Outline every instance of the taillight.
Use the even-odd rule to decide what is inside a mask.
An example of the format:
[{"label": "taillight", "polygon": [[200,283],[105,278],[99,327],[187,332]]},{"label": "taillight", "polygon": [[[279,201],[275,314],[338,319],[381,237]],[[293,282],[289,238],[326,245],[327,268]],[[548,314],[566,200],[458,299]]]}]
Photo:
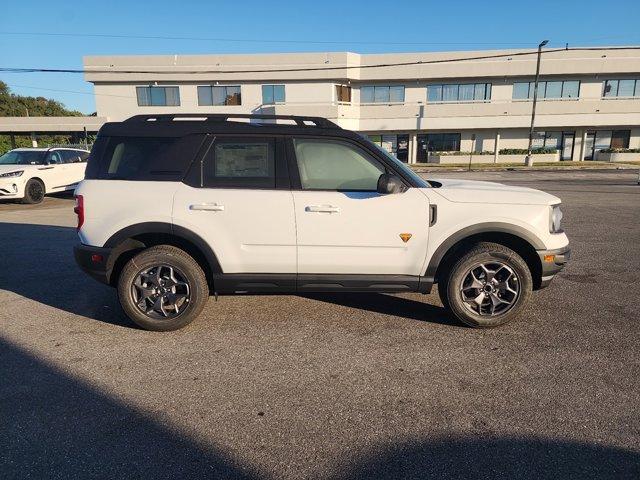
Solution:
[{"label": "taillight", "polygon": [[77,216],[77,230],[80,230],[84,222],[84,200],[82,195],[75,195],[76,204],[74,208],[74,212]]}]

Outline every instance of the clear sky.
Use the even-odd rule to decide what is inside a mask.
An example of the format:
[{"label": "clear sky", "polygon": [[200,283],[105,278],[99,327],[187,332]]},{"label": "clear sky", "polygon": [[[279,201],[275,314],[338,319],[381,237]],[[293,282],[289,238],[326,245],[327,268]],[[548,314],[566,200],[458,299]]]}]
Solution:
[{"label": "clear sky", "polygon": [[[244,0],[230,1],[155,1],[133,0],[125,1],[5,0],[1,9],[0,40],[0,67],[55,68],[82,68],[83,55],[184,54],[331,51],[352,51],[361,53],[466,50],[478,50],[500,48],[536,48],[541,39],[549,39],[551,46],[626,45],[640,45],[640,0],[538,0],[530,2],[477,0],[473,1],[376,1],[319,0],[313,1]],[[95,111],[92,85],[84,81],[81,74],[0,73],[0,79],[9,84],[15,93],[58,99],[68,107],[88,113]],[[72,34],[162,37],[191,37],[187,40],[66,36]],[[8,34],[18,32],[56,35]]]}]

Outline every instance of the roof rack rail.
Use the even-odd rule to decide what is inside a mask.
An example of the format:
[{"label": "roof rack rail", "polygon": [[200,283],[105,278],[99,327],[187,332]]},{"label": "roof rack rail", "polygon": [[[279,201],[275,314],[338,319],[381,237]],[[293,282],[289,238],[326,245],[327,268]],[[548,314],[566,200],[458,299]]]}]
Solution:
[{"label": "roof rack rail", "polygon": [[314,126],[322,128],[326,128],[341,129],[338,125],[322,117],[307,116],[285,115],[261,114],[224,114],[190,113],[180,113],[176,114],[159,114],[135,115],[125,120],[125,122],[168,122],[181,119],[192,119],[196,120],[200,119],[207,122],[223,122],[234,119],[286,120],[290,120],[294,122],[299,126]]}]

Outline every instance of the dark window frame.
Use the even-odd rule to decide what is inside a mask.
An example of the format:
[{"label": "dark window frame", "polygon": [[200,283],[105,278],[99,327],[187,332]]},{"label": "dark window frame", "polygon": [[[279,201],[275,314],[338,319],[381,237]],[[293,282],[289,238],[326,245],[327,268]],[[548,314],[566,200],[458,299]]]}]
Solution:
[{"label": "dark window frame", "polygon": [[[548,100],[553,101],[568,101],[579,100],[582,81],[573,79],[568,80],[540,80],[538,83],[538,91],[537,100],[544,101]],[[522,102],[527,101],[532,101],[535,87],[535,81],[514,81],[512,85],[512,101],[518,101]],[[561,82],[560,95],[559,97],[547,97],[546,95],[547,83]],[[525,98],[515,98],[515,84],[523,85],[528,83],[528,90],[527,88],[528,96]],[[569,83],[577,83],[577,95],[574,97],[564,96],[565,90],[565,84]]]},{"label": "dark window frame", "polygon": [[[339,84],[335,84],[336,90],[336,102],[340,104],[352,104],[352,87],[349,85]],[[348,92],[347,96],[349,100],[341,100],[341,93],[344,93],[345,91]]]},{"label": "dark window frame", "polygon": [[[406,85],[402,84],[385,84],[383,85],[362,85],[359,87],[360,91],[360,104],[369,105],[401,105],[405,104],[406,100]],[[399,88],[400,86],[402,89],[402,101],[399,102],[395,101],[391,101],[391,88]],[[362,97],[362,88],[373,88],[373,100],[369,102],[363,102]],[[386,89],[388,92],[387,96],[388,100],[376,101],[376,89]]]},{"label": "dark window frame", "polygon": [[[426,84],[426,103],[435,104],[464,103],[491,103],[492,87],[492,82],[466,82],[464,83],[442,83]],[[465,86],[471,86],[472,84],[474,88],[474,98],[470,100],[460,99],[460,87]],[[457,99],[453,100],[443,100],[445,87],[450,87],[455,85],[457,88]],[[432,89],[439,87],[439,100],[429,100],[429,91],[431,87]],[[478,85],[484,85],[484,99],[475,99],[475,91]]]},{"label": "dark window frame", "polygon": [[[137,103],[139,107],[161,107],[168,106],[166,107],[181,106],[180,89],[178,85],[146,85],[144,86],[136,86],[136,95]],[[153,97],[151,92],[153,89],[164,90],[164,103],[153,103]],[[168,88],[174,89],[177,93],[176,97],[178,102],[175,104],[168,104],[167,101],[166,89],[170,89]],[[139,92],[143,90],[148,90],[149,104],[143,104],[140,102],[141,98]]]},{"label": "dark window frame", "polygon": [[[286,103],[286,84],[261,84],[262,104],[265,105],[281,105]],[[271,88],[272,94],[273,102],[265,102],[265,87]],[[275,87],[282,87],[283,93],[283,101],[277,101],[275,93]]]},{"label": "dark window frame", "polygon": [[378,155],[374,154],[368,149],[363,147],[363,145],[345,138],[335,137],[295,135],[288,139],[288,149],[291,160],[289,163],[290,171],[295,172],[296,177],[292,180],[292,184],[297,186],[293,189],[308,192],[338,192],[347,193],[351,192],[362,193],[368,193],[377,192],[377,189],[339,189],[303,188],[301,180],[294,140],[298,139],[305,140],[318,141],[330,143],[339,143],[355,149],[362,153],[362,155],[372,159],[383,167],[386,174],[392,171],[389,167],[388,163],[382,160]]},{"label": "dark window frame", "polygon": [[[211,104],[205,103],[201,103],[199,94],[197,94],[197,98],[198,106],[242,106],[242,85],[238,84],[231,84],[229,85],[196,85],[197,93],[200,88],[209,88],[212,101]],[[224,103],[214,103],[213,88],[224,88]],[[238,90],[237,97],[239,102],[235,103],[230,102],[229,99],[235,97],[235,94],[230,96],[227,90],[229,88],[237,88]]]},{"label": "dark window frame", "polygon": [[[613,78],[609,79],[603,80],[602,89],[602,99],[635,99],[640,98],[640,79],[636,78]],[[630,96],[620,96],[619,94],[621,81],[634,81],[633,94]],[[615,82],[615,93],[611,93],[611,91],[607,91],[607,86],[611,84],[611,82]]]},{"label": "dark window frame", "polygon": [[[284,137],[276,135],[236,134],[229,134],[215,135],[211,134],[203,147],[202,153],[192,166],[190,172],[186,175],[184,183],[196,188],[215,189],[260,190],[290,190],[291,186],[289,172],[288,155]],[[206,162],[211,160],[209,155],[213,155],[213,163],[211,167],[215,169],[215,145],[241,143],[265,143],[265,141],[273,145],[274,171],[275,184],[269,185],[259,181],[247,182],[230,180],[217,183],[208,181],[209,179],[205,176]],[[244,178],[256,179],[260,177],[224,177],[238,180]]]}]

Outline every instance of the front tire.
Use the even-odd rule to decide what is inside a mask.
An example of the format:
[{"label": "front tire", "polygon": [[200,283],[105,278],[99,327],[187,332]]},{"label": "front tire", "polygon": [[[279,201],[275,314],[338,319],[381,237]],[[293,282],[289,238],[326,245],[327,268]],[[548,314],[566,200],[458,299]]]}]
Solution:
[{"label": "front tire", "polygon": [[125,313],[131,320],[144,329],[155,331],[170,331],[183,328],[197,318],[206,304],[209,294],[208,284],[204,272],[194,259],[181,249],[167,245],[161,245],[148,248],[134,256],[124,267],[118,279],[117,291],[120,303]]},{"label": "front tire", "polygon": [[42,181],[35,179],[31,179],[26,182],[22,203],[27,204],[38,204],[42,202],[44,198],[45,194],[45,187]]},{"label": "front tire", "polygon": [[476,245],[453,265],[444,281],[446,305],[459,320],[469,326],[480,328],[488,328],[503,325],[519,315],[531,297],[533,283],[530,271],[526,263],[516,252],[500,244],[484,242]]}]

